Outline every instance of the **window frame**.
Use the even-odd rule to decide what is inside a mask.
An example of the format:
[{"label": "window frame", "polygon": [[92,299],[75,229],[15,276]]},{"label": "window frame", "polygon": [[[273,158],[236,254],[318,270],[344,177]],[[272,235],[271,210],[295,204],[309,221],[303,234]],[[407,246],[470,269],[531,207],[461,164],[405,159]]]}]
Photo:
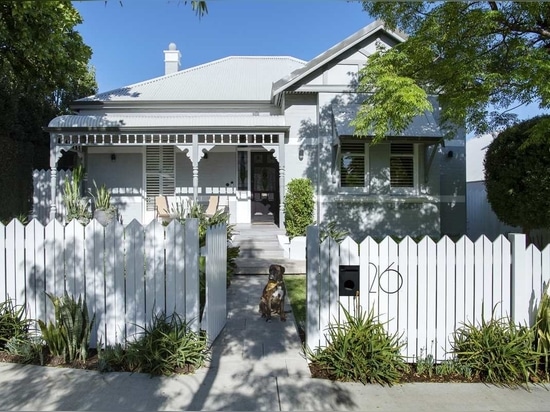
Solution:
[{"label": "window frame", "polygon": [[[334,146],[336,151],[334,167],[336,177],[335,182],[338,186],[339,193],[344,194],[348,193],[353,194],[379,194],[371,192],[370,154],[369,141],[357,141],[360,139],[346,138],[341,138],[340,142]],[[420,188],[419,184],[420,164],[419,154],[420,152],[420,144],[416,142],[404,141],[392,141],[385,143],[379,143],[388,145],[387,169],[388,171],[388,190],[387,194],[394,195],[418,195]],[[343,167],[342,162],[346,155],[345,144],[363,144],[363,151],[360,155],[357,151],[353,156],[362,156],[364,160],[364,167],[363,186],[346,186],[342,185]],[[412,158],[413,179],[413,185],[410,187],[396,187],[391,185],[391,161],[392,157],[403,157]],[[408,144],[412,145],[412,154],[392,154],[392,144]]]},{"label": "window frame", "polygon": [[[338,174],[337,179],[340,192],[349,193],[369,193],[370,189],[370,158],[369,142],[365,141],[357,141],[357,139],[343,139],[338,146],[338,155],[336,160],[337,172]],[[342,161],[345,156],[343,146],[347,144],[362,144],[363,149],[362,153],[352,154],[357,157],[363,157],[363,165],[364,169],[363,178],[363,186],[342,186]]]},{"label": "window frame", "polygon": [[[419,165],[418,152],[419,144],[412,142],[401,142],[398,141],[394,142],[390,142],[389,159],[389,167],[390,173],[389,177],[390,181],[390,190],[391,194],[406,195],[414,195],[418,194],[419,182],[418,178],[419,172]],[[412,158],[412,186],[392,186],[391,177],[391,162],[392,158]],[[412,147],[412,153],[410,154],[399,153],[393,154],[392,151],[392,144],[410,144]]]}]

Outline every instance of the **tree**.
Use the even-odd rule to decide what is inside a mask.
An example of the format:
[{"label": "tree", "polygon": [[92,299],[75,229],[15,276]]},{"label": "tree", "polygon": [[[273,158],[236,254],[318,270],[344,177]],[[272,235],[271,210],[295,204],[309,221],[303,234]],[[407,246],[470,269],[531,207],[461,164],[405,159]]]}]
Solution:
[{"label": "tree", "polygon": [[550,108],[550,2],[385,2],[363,1],[363,9],[371,15],[384,20],[388,28],[403,31],[409,35],[406,41],[389,50],[380,50],[372,56],[360,75],[359,91],[370,93],[355,121],[356,134],[374,134],[376,140],[382,139],[392,130],[402,132],[415,116],[433,108],[430,102],[430,95],[440,95],[440,123],[448,133],[454,133],[460,126],[480,134],[511,124],[516,118],[509,112],[512,106],[538,102],[540,108]]},{"label": "tree", "polygon": [[0,203],[0,219],[6,219],[29,211],[32,191],[32,167],[48,167],[49,139],[42,129],[54,117],[68,111],[68,104],[75,98],[95,93],[97,88],[94,73],[88,65],[92,52],[84,43],[75,26],[82,22],[81,17],[69,0],[53,1],[0,1],[0,143],[3,148],[1,155],[0,193],[7,194]]},{"label": "tree", "polygon": [[548,141],[535,142],[528,145],[523,144],[529,138],[533,128],[542,122],[548,121],[550,116],[541,116],[522,122],[503,131],[497,137],[488,147],[484,161],[487,197],[492,209],[500,220],[508,225],[521,227],[527,235],[533,229],[550,227],[550,145]]}]

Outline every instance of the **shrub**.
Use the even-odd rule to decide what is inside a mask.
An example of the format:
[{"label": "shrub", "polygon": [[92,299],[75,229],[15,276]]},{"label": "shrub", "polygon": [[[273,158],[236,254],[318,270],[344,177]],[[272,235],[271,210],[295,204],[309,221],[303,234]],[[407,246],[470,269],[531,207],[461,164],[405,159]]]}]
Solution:
[{"label": "shrub", "polygon": [[550,116],[540,116],[519,123],[503,131],[492,141],[487,150],[484,160],[485,180],[487,199],[492,209],[501,221],[512,226],[520,226],[526,234],[537,228],[546,228],[550,226],[550,166],[550,156],[544,155],[550,151],[549,139],[533,139],[533,132],[538,128],[547,124]]},{"label": "shrub", "polygon": [[314,196],[313,186],[310,180],[306,178],[300,178],[298,179],[293,179],[288,183],[284,203],[285,223],[286,233],[289,238],[300,236],[305,236],[307,227],[313,224],[314,202],[313,196]]},{"label": "shrub", "polygon": [[95,317],[90,321],[85,299],[84,302],[80,296],[77,302],[65,292],[64,297],[56,297],[47,293],[54,307],[55,319],[55,323],[49,322],[48,326],[41,320],[38,321],[42,336],[50,351],[55,356],[62,356],[66,362],[72,362],[78,359],[84,362],[87,357],[91,330]]},{"label": "shrub", "polygon": [[527,384],[531,376],[535,374],[535,367],[539,354],[533,350],[534,336],[532,329],[525,326],[516,325],[508,318],[495,319],[493,316],[488,322],[483,318],[478,326],[471,323],[464,324],[454,334],[454,341],[452,345],[452,350],[456,356],[458,364],[468,368],[483,381],[504,386],[516,386],[523,383]]},{"label": "shrub", "polygon": [[108,346],[103,350],[98,352],[98,368],[100,372],[126,371],[128,367],[127,363],[126,350],[122,344],[118,343],[113,346]]},{"label": "shrub", "polygon": [[18,363],[30,364],[34,364],[38,362],[42,365],[44,364],[43,351],[43,343],[41,338],[28,336],[24,337],[14,337],[7,342],[5,347],[6,351],[12,355],[16,355]]},{"label": "shrub", "polygon": [[537,371],[539,368],[539,362],[542,361],[546,378],[548,381],[550,370],[550,297],[548,294],[548,285],[544,291],[541,298],[538,309],[534,329],[536,345],[536,349],[541,355],[537,364]]},{"label": "shrub", "polygon": [[340,381],[356,381],[365,383],[394,384],[399,382],[401,375],[409,369],[400,351],[403,345],[399,343],[399,338],[397,334],[389,335],[384,328],[384,324],[379,322],[372,309],[366,315],[361,309],[356,316],[352,316],[349,312],[342,308],[345,315],[345,322],[341,324],[331,324],[328,328],[328,346],[324,348],[319,348],[315,351],[307,350],[307,358],[319,368],[324,369],[331,378]]},{"label": "shrub", "polygon": [[25,318],[25,310],[24,306],[16,306],[10,298],[7,301],[0,303],[0,350],[5,348],[6,344],[13,339],[25,339],[28,337],[29,327],[32,321]]},{"label": "shrub", "polygon": [[168,316],[163,312],[154,315],[151,324],[143,328],[142,336],[129,344],[126,353],[124,361],[130,371],[149,373],[153,375],[168,375],[182,371],[192,370],[203,365],[207,358],[207,345],[206,338],[190,330],[187,323],[177,314]]}]

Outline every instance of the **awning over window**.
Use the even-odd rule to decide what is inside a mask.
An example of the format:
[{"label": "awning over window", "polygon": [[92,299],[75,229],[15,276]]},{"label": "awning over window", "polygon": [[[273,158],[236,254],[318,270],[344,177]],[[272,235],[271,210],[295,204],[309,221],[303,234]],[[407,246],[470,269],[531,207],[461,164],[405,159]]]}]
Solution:
[{"label": "awning over window", "polygon": [[[408,126],[406,130],[401,133],[390,134],[390,137],[408,137],[417,139],[421,138],[429,140],[438,140],[444,137],[432,113],[427,111],[422,115],[414,118],[412,123]],[[336,134],[335,138],[342,136],[355,136],[355,129],[349,124],[356,116],[360,108],[360,104],[355,103],[344,105],[332,105],[334,127]]]}]

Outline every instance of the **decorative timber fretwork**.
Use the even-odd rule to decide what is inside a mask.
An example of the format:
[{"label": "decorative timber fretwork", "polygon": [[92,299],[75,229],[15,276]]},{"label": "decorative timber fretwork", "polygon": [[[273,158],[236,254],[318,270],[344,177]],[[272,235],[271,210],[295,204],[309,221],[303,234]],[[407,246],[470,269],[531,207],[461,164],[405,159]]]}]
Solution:
[{"label": "decorative timber fretwork", "polygon": [[197,134],[191,133],[140,134],[124,133],[61,133],[56,135],[54,140],[56,145],[79,145],[90,146],[113,145],[174,145],[191,144],[195,141],[200,144],[227,145],[252,145],[277,144],[283,140],[283,133],[201,133]]}]

